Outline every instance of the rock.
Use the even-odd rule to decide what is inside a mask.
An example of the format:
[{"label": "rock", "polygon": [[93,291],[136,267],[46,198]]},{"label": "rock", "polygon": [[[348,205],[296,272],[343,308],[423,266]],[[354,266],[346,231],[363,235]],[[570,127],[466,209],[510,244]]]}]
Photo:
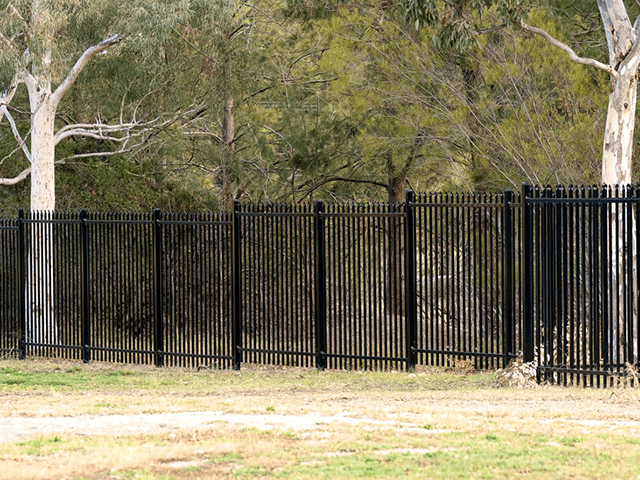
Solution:
[{"label": "rock", "polygon": [[513,388],[537,388],[539,385],[537,379],[537,360],[524,363],[522,353],[520,353],[517,357],[511,361],[506,368],[498,370],[494,386],[500,388],[508,387]]}]

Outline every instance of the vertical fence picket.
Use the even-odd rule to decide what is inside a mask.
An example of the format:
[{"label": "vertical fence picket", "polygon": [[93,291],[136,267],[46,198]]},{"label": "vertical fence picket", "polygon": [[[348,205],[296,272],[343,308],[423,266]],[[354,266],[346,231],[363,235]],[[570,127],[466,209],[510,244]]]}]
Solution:
[{"label": "vertical fence picket", "polygon": [[233,205],[232,228],[232,296],[233,300],[232,309],[232,349],[231,354],[233,358],[232,365],[234,370],[240,370],[242,361],[242,302],[241,279],[241,227],[239,214],[240,212],[240,204],[238,200],[235,200]]},{"label": "vertical fence picket", "polygon": [[81,350],[82,360],[85,364],[90,361],[90,353],[89,349],[90,341],[90,302],[89,279],[89,244],[87,223],[88,213],[84,208],[80,213],[80,232],[81,254],[81,279],[82,287],[81,304],[82,308],[81,313]]},{"label": "vertical fence picket", "polygon": [[414,193],[407,190],[405,204],[404,239],[405,263],[404,267],[405,271],[405,342],[406,370],[413,370],[416,365],[416,356],[415,349],[416,345],[415,334],[417,321],[416,308],[417,301],[416,296],[416,239],[415,218]]},{"label": "vertical fence picket", "polygon": [[27,285],[26,266],[25,233],[24,210],[19,208],[17,221],[18,233],[17,245],[18,253],[18,276],[19,280],[17,285],[18,289],[17,294],[19,309],[19,332],[18,353],[19,359],[26,359],[26,348],[25,344],[26,338],[26,293]]},{"label": "vertical fence picket", "polygon": [[532,194],[531,187],[526,184],[522,184],[522,209],[523,207],[522,220],[523,244],[522,249],[523,253],[522,257],[523,265],[523,289],[522,293],[523,317],[523,362],[534,362],[534,297],[533,290],[534,286],[533,269],[533,206],[529,200]]},{"label": "vertical fence picket", "polygon": [[154,277],[154,347],[155,363],[156,367],[161,367],[164,363],[164,343],[163,322],[164,318],[163,311],[163,301],[164,297],[163,293],[162,276],[163,254],[162,237],[162,226],[160,225],[161,213],[159,209],[153,210],[153,235],[154,257],[153,265]]},{"label": "vertical fence picket", "polygon": [[503,327],[503,368],[506,368],[513,352],[513,322],[514,316],[513,312],[515,295],[514,288],[514,231],[511,206],[513,199],[513,194],[511,190],[506,190],[503,194],[503,256]]},{"label": "vertical fence picket", "polygon": [[326,358],[325,354],[327,350],[326,327],[326,255],[325,232],[324,203],[318,200],[314,206],[314,275],[315,309],[316,367],[320,370],[326,369]]}]

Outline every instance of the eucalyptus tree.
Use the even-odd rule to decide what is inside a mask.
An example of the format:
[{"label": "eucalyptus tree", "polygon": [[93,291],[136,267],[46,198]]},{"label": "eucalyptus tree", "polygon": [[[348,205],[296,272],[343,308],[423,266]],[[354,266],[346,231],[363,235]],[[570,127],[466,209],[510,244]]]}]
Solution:
[{"label": "eucalyptus tree", "polygon": [[[603,144],[601,178],[603,184],[630,184],[632,177],[632,153],[637,91],[637,75],[640,62],[640,16],[632,23],[628,12],[636,9],[635,5],[626,6],[623,0],[596,0],[606,40],[608,61],[602,61],[595,58],[581,56],[568,44],[557,39],[544,29],[528,23],[527,16],[529,9],[528,3],[520,0],[465,0],[440,4],[429,0],[412,0],[406,9],[406,18],[418,27],[425,25],[437,27],[437,33],[433,36],[436,44],[464,48],[474,43],[479,35],[507,25],[514,25],[541,37],[567,54],[572,61],[602,70],[610,76],[610,88]],[[486,22],[495,11],[494,23]]]},{"label": "eucalyptus tree", "polygon": [[[134,6],[145,9],[148,5],[122,0],[103,1],[49,0],[4,0],[0,5],[0,121],[9,128],[28,164],[20,173],[10,178],[0,179],[0,184],[11,185],[31,177],[31,211],[51,211],[55,209],[55,146],[68,138],[88,137],[115,145],[109,152],[99,152],[104,155],[125,151],[145,135],[149,127],[157,128],[161,122],[153,119],[140,122],[134,112],[127,119],[124,114],[114,123],[106,123],[100,117],[89,123],[65,123],[57,121],[56,114],[63,99],[72,89],[87,65],[98,57],[108,55],[119,56],[118,45],[132,38],[135,46],[142,37],[147,48],[159,39],[155,32],[140,30],[149,27],[134,23],[122,12],[134,12]],[[29,256],[29,274],[27,294],[27,334],[31,342],[37,344],[57,341],[57,331],[53,315],[53,242],[51,224],[32,229]],[[22,86],[26,91],[29,130],[22,134],[12,114],[21,110],[12,105],[22,97]]]},{"label": "eucalyptus tree", "polygon": [[[31,174],[31,209],[51,211],[55,208],[55,180],[54,172],[55,144],[71,132],[89,132],[91,126],[79,126],[55,132],[55,116],[60,101],[72,86],[84,68],[94,57],[119,43],[122,37],[118,34],[106,34],[100,41],[84,38],[86,44],[80,47],[68,30],[72,20],[81,20],[82,14],[73,2],[36,1],[2,1],[2,16],[0,22],[0,73],[2,77],[3,90],[0,94],[0,108],[30,166],[14,178],[0,180],[0,183],[9,184],[21,181]],[[29,286],[27,290],[27,339],[35,344],[57,340],[57,331],[53,315],[53,252],[51,227],[33,230],[29,260]],[[21,136],[8,107],[22,84],[27,88],[30,116],[30,148]],[[39,278],[33,273],[37,268],[44,278]],[[95,8],[94,14],[101,16],[100,10]]]},{"label": "eucalyptus tree", "polygon": [[[488,0],[484,1],[464,0],[442,4],[426,0],[412,0],[411,8],[407,10],[407,19],[414,21],[417,28],[424,24],[435,27],[438,31],[434,38],[436,43],[449,45],[459,49],[473,43],[481,34],[506,25],[518,26],[523,30],[541,37],[567,55],[573,62],[605,72],[609,77],[609,87],[607,113],[605,123],[600,176],[603,185],[628,185],[632,182],[633,145],[636,111],[638,72],[640,65],[640,17],[637,13],[637,2],[625,4],[624,0],[597,0],[597,5],[607,47],[605,52],[606,60],[589,56],[581,56],[568,44],[555,37],[547,30],[531,23],[527,17],[528,4],[517,0]],[[604,286],[606,294],[620,300],[611,302],[608,314],[616,320],[608,327],[611,357],[619,359],[619,346],[626,344],[636,352],[638,343],[637,310],[628,318],[622,302],[625,297],[623,277],[630,278],[632,291],[637,292],[635,265],[637,254],[635,238],[637,219],[624,223],[624,208],[612,205],[609,211],[609,241],[608,262],[610,287]],[[494,24],[485,23],[486,14],[492,11],[496,12]],[[634,325],[621,328],[618,320],[623,318]],[[627,258],[634,268],[624,268]],[[618,226],[625,224],[629,234]],[[636,17],[633,22],[630,13],[635,13]]]}]

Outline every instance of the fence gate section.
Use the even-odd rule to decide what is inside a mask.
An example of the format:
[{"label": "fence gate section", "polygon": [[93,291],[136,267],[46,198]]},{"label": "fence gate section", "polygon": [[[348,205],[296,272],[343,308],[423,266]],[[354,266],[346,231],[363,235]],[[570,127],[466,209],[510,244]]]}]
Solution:
[{"label": "fence gate section", "polygon": [[616,376],[623,375],[638,362],[639,298],[638,293],[638,249],[640,245],[637,230],[640,197],[638,188],[583,187],[577,188],[532,188],[526,185],[523,189],[523,218],[524,310],[526,336],[531,339],[525,343],[525,359],[537,359],[542,379],[560,383],[596,386],[611,384]]}]

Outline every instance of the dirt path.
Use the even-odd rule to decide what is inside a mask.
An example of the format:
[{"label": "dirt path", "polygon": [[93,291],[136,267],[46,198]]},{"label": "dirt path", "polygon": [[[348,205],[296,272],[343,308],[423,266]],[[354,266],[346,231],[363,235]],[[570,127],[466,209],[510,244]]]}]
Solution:
[{"label": "dirt path", "polygon": [[[532,445],[571,448],[575,440],[586,453],[598,448],[614,457],[620,446],[640,450],[640,395],[637,389],[597,389],[548,387],[528,389],[495,388],[487,375],[444,375],[438,372],[411,374],[377,373],[363,374],[265,370],[212,373],[104,366],[83,366],[81,371],[75,364],[39,363],[30,366],[38,382],[30,383],[32,376],[22,364],[5,363],[4,378],[6,387],[0,389],[0,479],[90,478],[95,479],[136,478],[235,478],[242,472],[268,471],[276,474],[282,466],[324,464],[328,458],[365,452],[371,456],[411,452],[430,453],[473,448],[459,445],[471,438],[470,445],[504,438],[505,443],[495,443],[497,451],[519,441]],[[520,469],[509,474],[520,476]]]},{"label": "dirt path", "polygon": [[119,415],[51,417],[0,417],[0,443],[21,441],[56,434],[72,434],[88,436],[118,436],[159,434],[173,431],[214,430],[222,424],[235,427],[249,427],[262,430],[295,431],[316,431],[325,430],[327,425],[336,426],[341,424],[348,427],[367,428],[385,428],[403,430],[418,428],[414,422],[400,422],[392,420],[377,420],[369,418],[357,418],[340,415],[331,416],[313,415],[280,415],[276,414],[266,415],[243,415],[209,411],[207,412],[193,412],[129,415]]},{"label": "dirt path", "polygon": [[[605,399],[565,398],[519,398],[518,391],[511,390],[496,394],[490,403],[481,395],[475,398],[450,398],[446,395],[429,394],[409,395],[405,398],[351,397],[318,394],[314,399],[308,393],[297,395],[291,393],[285,396],[245,395],[221,400],[225,410],[203,411],[174,411],[184,409],[184,397],[165,401],[158,413],[116,414],[82,414],[83,408],[77,406],[74,415],[75,396],[55,397],[60,403],[61,409],[67,403],[69,415],[60,415],[53,397],[49,399],[49,415],[38,415],[38,410],[29,407],[29,400],[41,403],[47,399],[24,397],[0,397],[0,407],[8,416],[0,416],[0,444],[27,440],[55,434],[72,434],[86,436],[118,436],[163,434],[172,432],[207,431],[248,428],[267,430],[316,433],[325,436],[328,430],[348,428],[367,429],[381,428],[400,431],[413,430],[424,430],[424,425],[434,425],[432,433],[444,431],[448,428],[459,428],[494,423],[508,429],[525,424],[536,425],[541,428],[548,424],[608,430],[624,429],[632,434],[640,432],[640,403],[631,397],[620,399],[616,393]],[[103,395],[92,400],[108,405],[115,400]],[[11,410],[8,406],[21,402],[22,410]],[[278,405],[265,410],[264,405]]]}]

